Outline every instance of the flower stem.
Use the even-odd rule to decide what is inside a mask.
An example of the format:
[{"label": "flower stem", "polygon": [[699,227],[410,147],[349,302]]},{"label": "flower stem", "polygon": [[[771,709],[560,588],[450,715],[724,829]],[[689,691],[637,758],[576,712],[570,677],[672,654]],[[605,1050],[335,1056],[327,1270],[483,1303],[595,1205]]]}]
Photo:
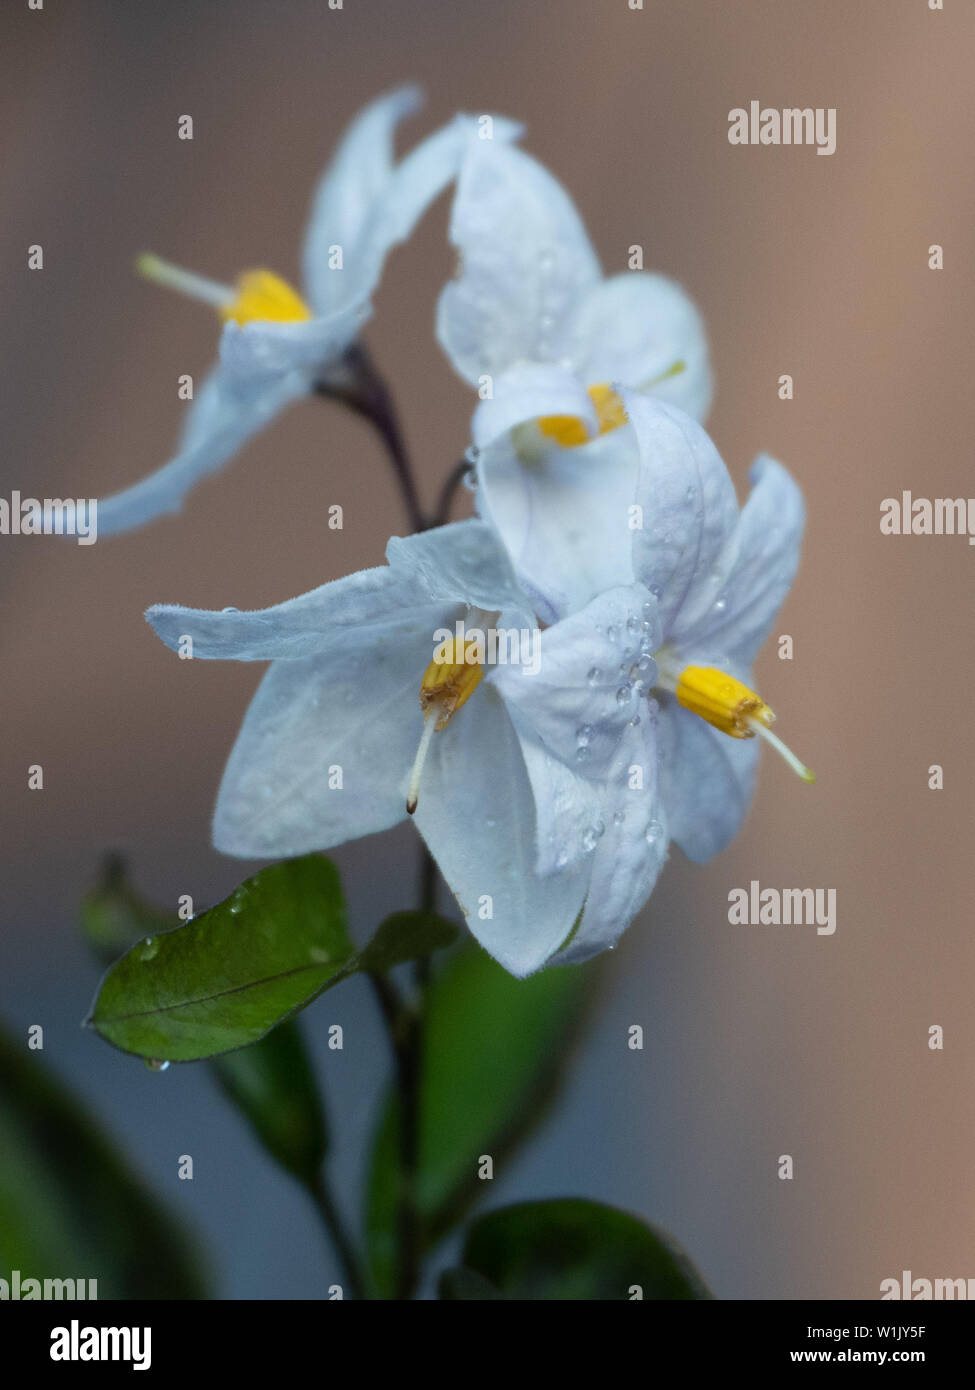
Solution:
[{"label": "flower stem", "polygon": [[364,344],[356,342],[346,352],[340,365],[326,378],[315,384],[315,393],[325,398],[338,400],[368,420],[378,432],[387,450],[410,523],[414,531],[421,531],[427,528],[428,523],[423,511],[397,411],[390,390]]},{"label": "flower stem", "polygon": [[419,1280],[421,1253],[421,1231],[416,1189],[419,1165],[419,1113],[422,1058],[422,1017],[418,1011],[405,1002],[396,986],[388,977],[377,973],[370,976],[390,1036],[397,1073],[399,1110],[398,1140],[399,1184],[397,1211],[397,1242],[398,1254],[395,1299],[411,1300]]},{"label": "flower stem", "polygon": [[314,1179],[307,1183],[306,1187],[338,1256],[346,1286],[354,1299],[367,1299],[366,1282],[360,1260],[341,1218],[324,1174],[320,1171]]},{"label": "flower stem", "polygon": [[431,523],[432,527],[445,524],[448,520],[451,503],[456,489],[471,470],[471,463],[465,458],[456,463],[444,482]]},{"label": "flower stem", "polygon": [[[389,1033],[397,1075],[399,1111],[398,1140],[399,1184],[397,1207],[397,1271],[395,1296],[398,1301],[412,1299],[421,1274],[422,1228],[417,1196],[419,1169],[421,1083],[423,1058],[425,993],[429,977],[430,958],[420,958],[415,965],[416,1004],[406,1001],[390,977],[375,972],[369,976]],[[416,533],[446,522],[454,491],[470,467],[466,459],[457,464],[445,480],[432,518],[424,514],[395,404],[386,382],[376,367],[365,345],[358,341],[349,348],[337,368],[314,386],[317,394],[347,405],[374,425],[386,447],[412,528]],[[425,844],[421,849],[419,900],[422,912],[436,910],[437,866]],[[322,1205],[328,1193],[324,1188],[318,1202],[327,1223],[337,1220],[332,1203]]]}]

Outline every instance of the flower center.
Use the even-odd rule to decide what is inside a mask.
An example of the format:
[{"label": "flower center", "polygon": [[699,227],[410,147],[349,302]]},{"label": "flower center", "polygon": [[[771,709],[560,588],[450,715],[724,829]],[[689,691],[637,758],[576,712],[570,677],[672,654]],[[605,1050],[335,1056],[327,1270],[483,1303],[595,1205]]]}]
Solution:
[{"label": "flower center", "polygon": [[459,640],[450,636],[440,644],[422,678],[419,695],[421,707],[424,713],[424,727],[411,774],[406,805],[407,812],[412,815],[416,808],[422,771],[434,732],[442,731],[454,715],[468,700],[483,678],[483,666],[479,657],[479,639],[472,636]]},{"label": "flower center", "polygon": [[[627,418],[621,397],[607,382],[588,387],[588,394],[593,403],[599,424],[599,434],[603,435],[626,423]],[[572,447],[588,442],[589,438],[585,422],[579,417],[568,415],[555,415],[538,418],[537,424],[543,434],[565,447]]]},{"label": "flower center", "polygon": [[811,783],[816,777],[770,729],[776,716],[763,700],[740,681],[713,667],[687,666],[675,677],[668,667],[666,656],[658,653],[657,658],[661,676],[659,685],[675,695],[679,704],[731,737],[742,739],[758,735],[775,748],[802,780]]},{"label": "flower center", "polygon": [[257,320],[280,322],[308,321],[312,316],[311,311],[298,294],[287,282],[272,272],[264,269],[246,271],[239,277],[234,287],[227,286],[176,266],[152,254],[144,254],[136,260],[137,271],[148,279],[213,306],[225,322],[231,320],[241,324]]}]

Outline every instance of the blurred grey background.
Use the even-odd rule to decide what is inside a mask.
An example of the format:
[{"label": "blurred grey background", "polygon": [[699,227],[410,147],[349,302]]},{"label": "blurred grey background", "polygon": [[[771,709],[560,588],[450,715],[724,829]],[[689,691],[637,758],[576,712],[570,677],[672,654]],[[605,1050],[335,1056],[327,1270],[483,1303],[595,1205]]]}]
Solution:
[{"label": "blurred grey background", "polygon": [[[879,503],[887,495],[964,496],[971,490],[974,167],[971,158],[975,11],[957,0],[936,14],[921,0],[681,0],[533,0],[349,0],[336,12],[322,0],[50,0],[37,12],[21,0],[0,15],[2,495],[99,496],[125,486],[168,457],[180,420],[176,376],[205,369],[217,341],[209,312],[137,281],[131,258],[146,247],[221,280],[260,264],[293,278],[311,188],[342,126],[366,100],[406,78],[425,85],[429,107],[404,133],[409,142],[458,109],[500,111],[527,121],[526,146],[566,181],[608,270],[623,269],[630,244],[689,288],[708,319],[719,392],[709,426],[743,492],[750,458],[767,449],[795,470],[809,501],[805,563],[778,630],[795,638],[791,664],[766,651],[759,683],[789,741],[820,775],[812,790],[767,758],[749,824],[731,849],[702,869],[674,854],[658,891],[613,958],[611,993],[552,1123],[490,1191],[489,1199],[581,1193],[632,1208],[672,1230],[724,1298],[875,1297],[887,1275],[975,1276],[971,855],[972,550],[959,538],[880,536]],[[311,400],[281,419],[171,519],[135,536],[84,547],[33,537],[0,537],[2,652],[0,1017],[46,1028],[44,1060],[98,1109],[163,1196],[214,1243],[222,1297],[317,1297],[334,1269],[301,1196],[262,1159],[199,1068],[153,1074],[78,1029],[98,978],[76,938],[76,904],[108,846],[126,853],[139,887],[162,902],[216,902],[249,870],[209,849],[209,817],[221,769],[259,674],[246,666],[178,662],[152,637],[140,614],[153,601],[260,607],[381,559],[386,537],[404,526],[376,439],[337,407]],[[471,400],[432,340],[433,304],[452,267],[444,199],[390,264],[367,337],[397,393],[428,499],[466,443]],[[338,1140],[339,1183],[350,1207],[386,1062],[371,997],[352,983],[307,1012]],[[409,828],[337,851],[360,936],[412,893],[416,846]],[[837,151],[729,146],[727,112],[754,99],[766,106],[837,107]],[[764,886],[836,888],[839,929],[729,927],[726,894],[755,878]],[[346,1027],[344,1053],[324,1047],[331,1022]],[[44,272],[26,271],[26,247],[44,244]],[[176,1181],[179,1154],[195,1155],[195,1181]],[[27,791],[27,766],[44,764],[44,791]],[[644,1025],[645,1051],[625,1048],[629,1024]],[[345,531],[326,529],[331,502],[345,506]],[[795,401],[777,399],[779,374],[794,375]],[[945,270],[927,269],[929,244],[945,246]],[[927,789],[929,764],[944,764],[944,791]],[[180,114],[194,116],[194,141],[175,138]],[[929,1025],[944,1026],[944,1052],[927,1049]],[[795,1180],[778,1180],[777,1157],[794,1157]]]}]

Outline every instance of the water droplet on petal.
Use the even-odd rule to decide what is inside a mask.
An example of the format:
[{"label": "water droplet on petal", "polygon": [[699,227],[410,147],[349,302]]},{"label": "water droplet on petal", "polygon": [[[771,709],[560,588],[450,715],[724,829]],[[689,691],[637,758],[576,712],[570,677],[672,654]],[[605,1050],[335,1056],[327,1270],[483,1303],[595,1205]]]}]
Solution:
[{"label": "water droplet on petal", "polygon": [[645,836],[648,845],[653,846],[658,843],[663,833],[663,828],[660,822],[656,820],[652,820],[649,824],[646,831]]},{"label": "water droplet on petal", "polygon": [[149,961],[155,957],[159,948],[159,943],[155,938],[149,937],[144,943],[139,954],[140,961]]},{"label": "water droplet on petal", "polygon": [[589,745],[595,731],[593,725],[587,723],[580,726],[576,732],[577,745],[581,748]]},{"label": "water droplet on petal", "polygon": [[619,687],[616,693],[617,704],[621,706],[627,705],[633,699],[633,687],[630,683],[626,683]]},{"label": "water droplet on petal", "polygon": [[593,665],[587,673],[587,679],[590,686],[594,686],[599,683],[602,675],[601,669]]},{"label": "water droplet on petal", "polygon": [[467,447],[464,456],[465,460],[472,466],[476,465],[479,459],[479,455],[480,451],[476,445],[472,444]]},{"label": "water droplet on petal", "polygon": [[575,758],[578,763],[583,763],[588,761],[591,756],[591,749],[586,745],[581,745],[576,748]]},{"label": "water droplet on petal", "polygon": [[584,849],[588,852],[592,852],[595,848],[605,829],[604,823],[600,819],[587,828],[583,834],[582,841]]},{"label": "water droplet on petal", "polygon": [[618,826],[623,824],[625,820],[625,814],[623,810],[618,810],[614,813],[613,820],[614,824]]},{"label": "water droplet on petal", "polygon": [[237,607],[230,606],[222,608],[222,613],[236,613],[240,611]]}]

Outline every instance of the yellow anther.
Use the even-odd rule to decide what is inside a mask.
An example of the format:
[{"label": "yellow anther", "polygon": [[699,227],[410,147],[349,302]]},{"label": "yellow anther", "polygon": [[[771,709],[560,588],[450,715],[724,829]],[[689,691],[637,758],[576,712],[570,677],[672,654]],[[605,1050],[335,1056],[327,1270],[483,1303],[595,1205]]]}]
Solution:
[{"label": "yellow anther", "polygon": [[281,322],[307,321],[312,317],[311,312],[299,295],[285,280],[268,270],[258,269],[245,272],[238,277],[235,297],[220,307],[220,314],[223,321],[233,320],[240,324],[258,320]]},{"label": "yellow anther", "polygon": [[244,272],[238,279],[235,287],[227,286],[172,264],[151,253],[144,253],[137,258],[136,267],[139,273],[151,281],[213,306],[224,321],[233,320],[240,324],[256,320],[283,322],[308,321],[312,316],[311,311],[293,288],[273,272],[261,269]]},{"label": "yellow anther", "polygon": [[679,703],[723,732],[735,738],[750,738],[754,733],[749,721],[756,718],[767,727],[774,721],[774,714],[760,697],[739,681],[716,668],[689,666],[682,671],[677,684],[676,693]]},{"label": "yellow anther", "polygon": [[483,677],[483,667],[474,654],[478,642],[473,638],[464,639],[462,650],[458,652],[456,638],[447,638],[438,648],[421,681],[420,702],[425,714],[436,712],[436,731],[444,728],[457,710],[469,699]]},{"label": "yellow anther", "polygon": [[406,802],[407,812],[412,816],[418,803],[420,781],[433,734],[444,729],[458,709],[468,700],[483,678],[483,667],[478,655],[479,639],[472,637],[457,639],[449,637],[440,644],[423,676],[419,694],[424,716],[424,728],[409,780]]},{"label": "yellow anther", "polygon": [[[622,399],[608,383],[600,383],[587,389],[596,412],[600,435],[607,433],[624,424],[627,419]],[[558,415],[538,418],[537,424],[543,434],[565,447],[571,447],[586,443],[589,438],[585,423],[581,418],[569,415]]]},{"label": "yellow anther", "polygon": [[805,782],[815,782],[815,774],[770,730],[776,716],[760,697],[741,682],[718,669],[710,667],[689,666],[682,671],[677,681],[675,691],[678,703],[729,736],[742,739],[759,735],[775,749]]}]

